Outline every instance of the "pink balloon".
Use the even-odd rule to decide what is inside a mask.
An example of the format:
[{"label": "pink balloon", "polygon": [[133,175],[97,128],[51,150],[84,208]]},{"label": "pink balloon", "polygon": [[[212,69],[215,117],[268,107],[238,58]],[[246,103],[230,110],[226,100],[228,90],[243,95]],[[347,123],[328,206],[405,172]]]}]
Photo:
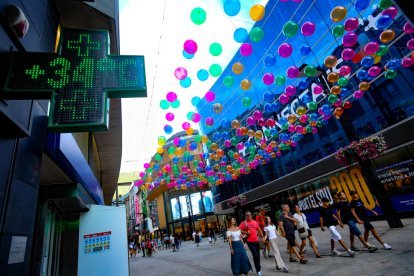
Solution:
[{"label": "pink balloon", "polygon": [[173,101],[177,100],[177,94],[173,92],[168,92],[166,96],[167,101],[170,102],[175,102]]},{"label": "pink balloon", "polygon": [[408,49],[411,50],[413,50],[414,48],[414,38],[412,38],[406,43],[408,44],[406,44]]},{"label": "pink balloon", "polygon": [[189,54],[194,54],[196,53],[198,48],[197,43],[193,40],[189,39],[191,40],[186,40],[184,43],[184,50]]},{"label": "pink balloon", "polygon": [[299,121],[302,123],[307,123],[309,119],[309,116],[306,114],[304,114],[300,116]]},{"label": "pink balloon", "polygon": [[251,126],[255,125],[255,119],[253,117],[249,116],[250,117],[247,117],[246,121],[247,125]]},{"label": "pink balloon", "polygon": [[350,74],[351,72],[351,67],[347,66],[348,65],[343,65],[339,70],[340,75],[342,76],[346,76]]},{"label": "pink balloon", "polygon": [[382,15],[388,15],[392,18],[394,19],[397,15],[398,13],[398,9],[394,6],[392,6],[386,9],[382,12]]},{"label": "pink balloon", "polygon": [[266,121],[262,118],[260,118],[259,120],[258,118],[257,124],[261,127],[265,126],[266,125]]},{"label": "pink balloon", "polygon": [[288,96],[284,93],[283,93],[279,96],[279,100],[282,104],[286,104],[288,103],[290,99],[289,96]]},{"label": "pink balloon", "polygon": [[142,179],[145,175],[145,173],[144,172],[140,172],[139,175]]},{"label": "pink balloon", "polygon": [[358,19],[356,18],[348,18],[345,22],[344,24],[345,30],[349,31],[353,31],[358,27],[359,23]]},{"label": "pink balloon", "polygon": [[288,126],[288,132],[292,133],[295,132],[295,125],[292,124]]},{"label": "pink balloon", "polygon": [[278,51],[278,53],[281,57],[286,58],[292,55],[293,50],[292,46],[288,43],[283,43],[279,46]]},{"label": "pink balloon", "polygon": [[186,130],[190,128],[191,126],[189,122],[184,122],[182,125],[183,130]]},{"label": "pink balloon", "polygon": [[355,91],[353,95],[355,99],[359,99],[363,97],[363,91],[359,90]]},{"label": "pink balloon", "polygon": [[144,163],[144,168],[147,169],[151,166],[147,163]]},{"label": "pink balloon", "polygon": [[187,76],[187,71],[186,69],[182,67],[178,67],[177,69],[176,67],[175,74],[174,72],[176,78],[179,80],[182,80],[186,78]]},{"label": "pink balloon", "polygon": [[296,87],[292,85],[288,85],[285,89],[285,94],[290,97],[295,95],[296,93]]},{"label": "pink balloon", "polygon": [[262,80],[265,85],[269,85],[273,84],[275,79],[273,74],[271,73],[267,73],[263,75]]},{"label": "pink balloon", "polygon": [[342,39],[342,43],[344,47],[351,47],[355,45],[357,43],[358,39],[358,35],[353,32],[348,32],[350,33],[345,34],[343,38]]},{"label": "pink balloon", "polygon": [[215,100],[215,93],[211,91],[209,91],[205,94],[205,98],[207,102],[211,102]]},{"label": "pink balloon", "polygon": [[317,95],[322,93],[323,91],[323,87],[321,85],[317,85],[313,87],[313,93]]},{"label": "pink balloon", "polygon": [[230,147],[231,145],[231,144],[230,140],[225,140],[224,144],[226,148],[227,147]]},{"label": "pink balloon", "polygon": [[212,126],[214,123],[214,119],[211,117],[206,118],[206,122],[205,120],[207,126]]},{"label": "pink balloon", "polygon": [[409,34],[414,33],[414,26],[409,22],[408,22],[404,24],[403,29],[404,33]]},{"label": "pink balloon", "polygon": [[253,113],[253,117],[256,121],[257,120],[261,119],[263,115],[261,111],[257,110],[256,109]]},{"label": "pink balloon", "polygon": [[401,65],[406,68],[411,67],[414,63],[414,59],[410,57],[406,57],[401,60]]},{"label": "pink balloon", "polygon": [[299,68],[295,66],[291,66],[288,68],[286,73],[289,78],[298,78],[300,73]]},{"label": "pink balloon", "polygon": [[301,125],[296,125],[295,130],[296,132],[301,133],[303,132],[304,127]]},{"label": "pink balloon", "polygon": [[178,147],[180,142],[180,137],[175,137],[173,140],[174,145]]},{"label": "pink balloon", "polygon": [[193,114],[192,114],[191,118],[194,123],[196,123],[200,122],[201,118],[201,115],[199,113],[195,113]]},{"label": "pink balloon", "polygon": [[248,43],[243,43],[240,48],[240,52],[242,56],[247,56],[251,55],[251,54],[253,50],[252,45]]},{"label": "pink balloon", "polygon": [[381,71],[381,68],[377,66],[371,66],[373,67],[369,68],[368,73],[370,76],[374,77],[378,75]]},{"label": "pink balloon", "polygon": [[244,148],[244,144],[241,142],[237,144],[237,148],[238,150],[242,150]]},{"label": "pink balloon", "polygon": [[312,21],[308,21],[304,23],[303,24],[301,28],[301,33],[305,36],[311,36],[315,31],[316,27],[315,23],[311,22]]},{"label": "pink balloon", "polygon": [[169,112],[169,113],[166,114],[165,117],[167,121],[173,121],[175,117],[174,114]]},{"label": "pink balloon", "polygon": [[352,60],[353,56],[354,58],[355,52],[352,48],[346,48],[342,51],[341,56],[345,61]]},{"label": "pink balloon", "polygon": [[364,48],[365,53],[369,55],[375,54],[379,49],[379,44],[376,42],[370,42],[366,44]]}]

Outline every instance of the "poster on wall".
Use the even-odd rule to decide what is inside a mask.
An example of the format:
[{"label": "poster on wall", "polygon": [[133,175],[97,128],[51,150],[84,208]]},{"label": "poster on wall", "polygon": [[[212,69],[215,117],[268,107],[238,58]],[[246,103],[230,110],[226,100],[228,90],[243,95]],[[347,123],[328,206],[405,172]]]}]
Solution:
[{"label": "poster on wall", "polygon": [[203,191],[201,194],[201,198],[199,201],[199,209],[202,210],[203,210],[201,206],[202,205],[204,206],[204,210],[206,213],[213,212],[214,212],[214,206],[212,198],[212,195],[211,191]]},{"label": "poster on wall", "polygon": [[180,196],[179,199],[180,204],[181,208],[181,215],[184,219],[184,217],[188,217],[188,210],[187,206],[186,197],[184,196]]},{"label": "poster on wall", "polygon": [[196,215],[201,214],[203,209],[200,209],[200,205],[199,203],[201,199],[201,197],[200,193],[194,193],[190,195],[190,199],[193,213],[193,215]]},{"label": "poster on wall", "polygon": [[174,220],[180,219],[180,203],[179,198],[174,198],[170,200],[171,206],[172,211],[173,219]]},{"label": "poster on wall", "polygon": [[94,253],[101,253],[110,250],[111,238],[111,231],[107,231],[105,232],[89,234],[84,235],[84,250],[85,254]]}]

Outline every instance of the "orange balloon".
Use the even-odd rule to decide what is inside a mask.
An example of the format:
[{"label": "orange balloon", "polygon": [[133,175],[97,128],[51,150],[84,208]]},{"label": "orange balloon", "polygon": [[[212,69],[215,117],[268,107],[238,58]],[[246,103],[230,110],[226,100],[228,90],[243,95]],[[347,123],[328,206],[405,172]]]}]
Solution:
[{"label": "orange balloon", "polygon": [[333,86],[330,91],[331,91],[331,93],[335,95],[339,95],[341,92],[341,87],[337,86]]},{"label": "orange balloon", "polygon": [[338,22],[343,20],[347,14],[347,9],[345,7],[341,6],[337,6],[331,11],[330,16],[331,20],[335,22]]},{"label": "orange balloon", "polygon": [[254,137],[257,139],[261,139],[263,136],[263,135],[262,131],[257,131],[254,133]]},{"label": "orange balloon", "polygon": [[253,5],[250,10],[250,16],[253,21],[259,21],[264,18],[265,12],[265,7],[263,5],[257,4],[255,5]]},{"label": "orange balloon", "polygon": [[243,73],[244,69],[244,67],[242,63],[238,62],[237,62],[233,64],[232,69],[233,73],[238,74],[239,74]]},{"label": "orange balloon", "polygon": [[339,79],[339,74],[335,72],[332,72],[328,74],[327,78],[328,82],[332,83],[336,83]]},{"label": "orange balloon", "polygon": [[254,133],[254,131],[250,129],[247,131],[247,135],[250,137],[253,137]]},{"label": "orange balloon", "polygon": [[359,85],[359,90],[364,91],[368,90],[370,86],[371,85],[367,82],[361,82]]},{"label": "orange balloon", "polygon": [[247,79],[243,79],[240,84],[240,86],[242,89],[243,90],[249,90],[251,86],[251,82]]},{"label": "orange balloon", "polygon": [[380,41],[383,43],[388,43],[392,41],[393,39],[394,41],[395,36],[395,32],[393,30],[389,29],[388,30],[384,30],[380,35]]},{"label": "orange balloon", "polygon": [[326,57],[324,61],[324,65],[328,68],[333,68],[337,63],[337,58],[335,56],[331,55],[327,57]]},{"label": "orange balloon", "polygon": [[292,123],[296,122],[297,118],[294,114],[289,114],[287,119],[289,123],[294,124]]}]

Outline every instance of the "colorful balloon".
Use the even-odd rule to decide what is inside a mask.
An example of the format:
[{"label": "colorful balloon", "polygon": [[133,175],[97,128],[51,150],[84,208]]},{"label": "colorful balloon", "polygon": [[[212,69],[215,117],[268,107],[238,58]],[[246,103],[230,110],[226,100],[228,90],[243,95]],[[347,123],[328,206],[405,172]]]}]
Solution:
[{"label": "colorful balloon", "polygon": [[166,96],[167,101],[171,103],[172,102],[174,102],[177,98],[177,94],[173,92],[168,92]]},{"label": "colorful balloon", "polygon": [[186,69],[182,67],[177,67],[179,68],[176,68],[174,73],[176,78],[179,80],[181,80],[187,77],[187,71]]},{"label": "colorful balloon", "polygon": [[403,32],[407,34],[411,34],[414,33],[414,27],[410,22],[406,22],[403,27]]},{"label": "colorful balloon", "polygon": [[196,107],[200,103],[201,99],[201,98],[196,96],[192,98],[191,101],[192,105]]},{"label": "colorful balloon", "polygon": [[219,56],[222,52],[222,48],[221,44],[220,44],[216,42],[214,43],[212,43],[209,48],[209,51],[212,56]]},{"label": "colorful balloon", "polygon": [[272,54],[267,54],[264,59],[263,62],[264,63],[266,67],[271,67],[275,65],[276,61],[276,57]]},{"label": "colorful balloon", "polygon": [[317,71],[315,66],[311,65],[307,65],[304,70],[305,75],[309,77],[314,77],[316,73],[316,71]]},{"label": "colorful balloon", "polygon": [[299,28],[297,23],[293,21],[287,21],[284,25],[282,29],[282,33],[287,37],[293,37],[297,32]]},{"label": "colorful balloon", "polygon": [[209,91],[205,94],[205,98],[207,102],[211,102],[215,100],[215,93],[211,91]]},{"label": "colorful balloon", "polygon": [[223,108],[221,104],[219,103],[215,103],[214,105],[213,103],[212,109],[214,113],[219,114],[221,113]]},{"label": "colorful balloon", "polygon": [[245,90],[249,90],[251,86],[251,82],[247,79],[243,79],[240,84],[241,89],[247,91]]},{"label": "colorful balloon", "polygon": [[288,96],[284,93],[283,93],[279,96],[279,100],[282,104],[286,104],[288,103],[290,99],[289,96]]},{"label": "colorful balloon", "polygon": [[348,32],[342,39],[342,43],[344,47],[351,47],[355,45],[358,41],[358,36],[357,34],[353,32]]},{"label": "colorful balloon", "polygon": [[358,0],[356,1],[355,1],[354,5],[357,11],[360,12],[361,12],[366,9],[369,5],[371,0]]},{"label": "colorful balloon", "polygon": [[206,13],[202,8],[198,7],[196,7],[191,11],[190,16],[191,19],[194,24],[199,25],[203,24],[206,20]]},{"label": "colorful balloon", "polygon": [[279,46],[278,51],[278,53],[281,57],[286,58],[291,56],[293,50],[292,46],[288,43],[283,43]]},{"label": "colorful balloon", "polygon": [[191,120],[195,123],[196,123],[200,122],[201,118],[201,115],[198,113],[193,113],[191,117]]},{"label": "colorful balloon", "polygon": [[314,89],[312,90],[315,95],[318,95],[322,93],[323,91],[323,87],[320,85],[316,85],[312,88]]},{"label": "colorful balloon", "polygon": [[332,21],[337,22],[341,21],[346,17],[347,13],[347,9],[345,7],[341,6],[338,6],[331,10],[330,17]]},{"label": "colorful balloon", "polygon": [[337,25],[332,28],[332,33],[334,37],[339,37],[343,35],[345,30],[344,26],[342,25]]},{"label": "colorful balloon", "polygon": [[380,74],[381,70],[381,68],[377,66],[371,66],[373,67],[369,68],[368,73],[369,76],[374,77],[375,77]]},{"label": "colorful balloon", "polygon": [[374,58],[371,56],[365,56],[361,61],[361,63],[362,67],[367,68],[371,67],[374,63]]},{"label": "colorful balloon", "polygon": [[388,51],[388,47],[384,45],[380,45],[379,48],[379,49],[376,53],[377,56],[381,56],[380,57],[385,55]]},{"label": "colorful balloon", "polygon": [[262,78],[262,82],[266,85],[270,85],[274,83],[275,78],[273,74],[271,73],[268,73],[264,74]]},{"label": "colorful balloon", "polygon": [[242,63],[238,62],[237,62],[233,64],[232,69],[233,73],[238,75],[243,73],[244,69],[244,67]]},{"label": "colorful balloon", "polygon": [[352,60],[353,56],[354,58],[355,52],[352,48],[346,48],[342,51],[341,56],[343,59],[343,60],[347,61]]},{"label": "colorful balloon", "polygon": [[212,126],[214,123],[214,119],[212,117],[208,117],[207,119],[206,117],[205,124],[208,126]]},{"label": "colorful balloon", "polygon": [[242,105],[245,107],[250,107],[250,106],[252,103],[251,99],[248,97],[244,97],[242,100]]},{"label": "colorful balloon", "polygon": [[300,48],[300,53],[303,57],[304,56],[308,55],[311,51],[311,47],[307,45],[302,45]]},{"label": "colorful balloon", "polygon": [[170,107],[170,103],[166,100],[165,101],[164,99],[160,101],[160,105],[161,109],[165,110],[169,108]]},{"label": "colorful balloon", "polygon": [[182,80],[180,80],[180,84],[183,88],[187,88],[191,86],[191,78],[187,76],[187,77]]},{"label": "colorful balloon", "polygon": [[247,56],[251,55],[251,54],[253,50],[252,45],[248,43],[243,43],[240,48],[240,54],[243,56]]},{"label": "colorful balloon", "polygon": [[411,67],[414,63],[414,59],[411,57],[404,57],[401,61],[401,65],[406,68]]},{"label": "colorful balloon", "polygon": [[358,90],[354,92],[353,96],[355,99],[359,99],[363,97],[364,94],[363,91]]},{"label": "colorful balloon", "polygon": [[300,71],[298,67],[294,66],[291,66],[287,69],[286,74],[289,78],[298,78],[300,74]]},{"label": "colorful balloon", "polygon": [[339,74],[336,72],[332,72],[328,74],[327,78],[328,82],[332,83],[336,83],[339,79]]},{"label": "colorful balloon", "polygon": [[184,46],[183,46],[185,51],[190,54],[194,54],[196,53],[198,48],[197,43],[193,40],[189,39],[191,40],[187,40],[184,42]]},{"label": "colorful balloon", "polygon": [[398,9],[396,7],[392,6],[386,9],[382,12],[382,15],[389,15],[393,20],[398,14]]},{"label": "colorful balloon", "polygon": [[263,5],[259,4],[256,4],[252,6],[249,13],[252,20],[255,21],[259,21],[264,18],[265,12],[265,7]]},{"label": "colorful balloon", "polygon": [[305,21],[307,22],[304,22],[301,28],[301,33],[305,36],[310,36],[315,32],[316,28],[316,26],[314,22],[310,21]]},{"label": "colorful balloon", "polygon": [[208,71],[204,69],[200,69],[197,73],[197,77],[200,81],[204,81],[208,79],[209,75]]},{"label": "colorful balloon", "polygon": [[178,99],[176,100],[175,101],[171,103],[171,107],[174,108],[178,108],[180,106],[180,102]]},{"label": "colorful balloon", "polygon": [[383,30],[387,28],[393,21],[392,17],[388,15],[381,15],[377,20],[375,24],[376,26],[379,30]]},{"label": "colorful balloon", "polygon": [[335,56],[331,55],[331,56],[326,57],[324,61],[324,63],[325,67],[329,68],[333,68],[337,63],[337,58]]},{"label": "colorful balloon", "polygon": [[260,42],[264,37],[264,31],[259,27],[255,27],[253,28],[252,28],[249,34],[250,39],[254,42]]},{"label": "colorful balloon", "polygon": [[388,43],[395,39],[395,34],[394,30],[388,29],[390,30],[384,30],[380,35],[380,41],[383,43]]},{"label": "colorful balloon", "polygon": [[226,14],[227,15],[233,17],[231,16],[236,16],[240,11],[241,7],[240,2],[239,0],[225,0],[223,4],[223,7],[224,11]]},{"label": "colorful balloon", "polygon": [[286,77],[282,75],[278,75],[276,78],[275,83],[280,86],[284,85],[286,81]]},{"label": "colorful balloon", "polygon": [[378,4],[378,8],[382,10],[386,9],[392,6],[393,5],[393,1],[391,0],[380,0]]},{"label": "colorful balloon", "polygon": [[359,26],[359,22],[357,18],[349,18],[345,21],[344,26],[346,31],[353,31]]},{"label": "colorful balloon", "polygon": [[248,37],[248,33],[246,29],[242,28],[239,28],[234,31],[233,37],[236,42],[240,43],[244,42],[247,38]]},{"label": "colorful balloon", "polygon": [[297,91],[295,86],[291,85],[287,85],[289,86],[286,86],[285,90],[285,94],[290,97],[295,95]]},{"label": "colorful balloon", "polygon": [[214,77],[218,77],[222,72],[222,67],[218,64],[212,64],[209,69],[209,71],[210,75]]},{"label": "colorful balloon", "polygon": [[231,76],[226,76],[223,80],[223,84],[227,87],[231,87],[234,83],[234,78]]}]

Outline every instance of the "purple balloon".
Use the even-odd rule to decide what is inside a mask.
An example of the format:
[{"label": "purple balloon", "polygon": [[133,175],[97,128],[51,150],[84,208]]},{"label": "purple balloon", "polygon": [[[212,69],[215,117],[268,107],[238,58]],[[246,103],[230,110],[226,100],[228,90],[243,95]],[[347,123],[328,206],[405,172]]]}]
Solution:
[{"label": "purple balloon", "polygon": [[301,28],[301,33],[305,36],[310,36],[315,32],[316,26],[312,21],[308,21],[304,23],[303,24]]},{"label": "purple balloon", "polygon": [[382,12],[382,15],[388,15],[393,19],[397,16],[398,12],[398,9],[396,7],[392,6],[386,9]]},{"label": "purple balloon", "polygon": [[289,96],[285,95],[287,94],[282,93],[279,97],[279,101],[283,104],[287,104],[288,103],[290,99]]},{"label": "purple balloon", "polygon": [[253,117],[249,116],[248,118],[247,116],[246,122],[249,126],[253,126],[255,123],[255,119]]},{"label": "purple balloon", "polygon": [[289,78],[298,78],[300,73],[299,68],[295,66],[291,66],[288,68],[286,73]]},{"label": "purple balloon", "polygon": [[189,39],[191,40],[186,40],[184,43],[184,49],[188,54],[192,54],[196,53],[196,52],[198,48],[197,43],[193,40]]},{"label": "purple balloon", "polygon": [[356,18],[348,18],[345,22],[344,24],[345,30],[349,31],[353,31],[358,27],[359,23],[358,19]]},{"label": "purple balloon", "polygon": [[357,43],[358,39],[358,35],[353,32],[350,32],[343,36],[342,43],[344,47],[351,47],[355,45]]},{"label": "purple balloon", "polygon": [[406,45],[408,46],[406,47],[410,50],[413,50],[414,48],[414,38],[413,38],[409,40]]},{"label": "purple balloon", "polygon": [[207,102],[211,102],[215,100],[215,93],[211,91],[209,91],[205,94],[205,98]]},{"label": "purple balloon", "polygon": [[191,119],[194,123],[198,123],[201,119],[201,115],[198,113],[194,113],[193,115],[192,113]]},{"label": "purple balloon", "polygon": [[278,49],[278,53],[281,57],[286,58],[290,56],[291,56],[293,50],[292,46],[288,43],[282,43],[279,47]]},{"label": "purple balloon", "polygon": [[369,55],[375,54],[379,49],[379,44],[376,42],[370,42],[366,44],[364,48],[365,53]]},{"label": "purple balloon", "polygon": [[175,73],[174,71],[175,76],[178,80],[182,80],[186,78],[187,76],[187,71],[186,69],[182,67],[178,67],[177,69],[176,67]]},{"label": "purple balloon", "polygon": [[288,85],[285,89],[285,94],[290,97],[290,96],[294,96],[296,93],[296,87],[292,85]]},{"label": "purple balloon", "polygon": [[352,60],[353,56],[354,58],[355,52],[352,48],[346,48],[342,51],[341,56],[345,61]]},{"label": "purple balloon", "polygon": [[248,56],[252,53],[253,49],[252,50],[252,45],[248,43],[243,43],[240,48],[240,52],[242,56]]},{"label": "purple balloon", "polygon": [[273,74],[271,73],[267,73],[263,75],[262,80],[265,85],[269,85],[273,84],[275,79]]},{"label": "purple balloon", "polygon": [[166,114],[165,117],[167,121],[173,121],[175,117],[174,114],[169,112],[169,113]]},{"label": "purple balloon", "polygon": [[323,91],[323,87],[321,85],[317,85],[313,87],[313,93],[316,95],[321,94]]},{"label": "purple balloon", "polygon": [[404,33],[409,34],[414,33],[414,29],[413,25],[409,22],[408,22],[404,24],[403,29]]},{"label": "purple balloon", "polygon": [[177,94],[173,92],[168,92],[166,96],[167,101],[171,103],[171,102],[175,102],[173,101],[177,100]]},{"label": "purple balloon", "polygon": [[209,118],[206,118],[205,122],[207,126],[212,126],[214,123],[214,119],[211,117],[207,117]]},{"label": "purple balloon", "polygon": [[368,73],[370,76],[374,77],[378,75],[381,71],[381,68],[377,66],[371,66],[373,67],[369,68]]},{"label": "purple balloon", "polygon": [[362,98],[364,93],[362,92],[364,91],[358,90],[356,91],[355,91],[353,95],[355,99],[359,99]]}]

